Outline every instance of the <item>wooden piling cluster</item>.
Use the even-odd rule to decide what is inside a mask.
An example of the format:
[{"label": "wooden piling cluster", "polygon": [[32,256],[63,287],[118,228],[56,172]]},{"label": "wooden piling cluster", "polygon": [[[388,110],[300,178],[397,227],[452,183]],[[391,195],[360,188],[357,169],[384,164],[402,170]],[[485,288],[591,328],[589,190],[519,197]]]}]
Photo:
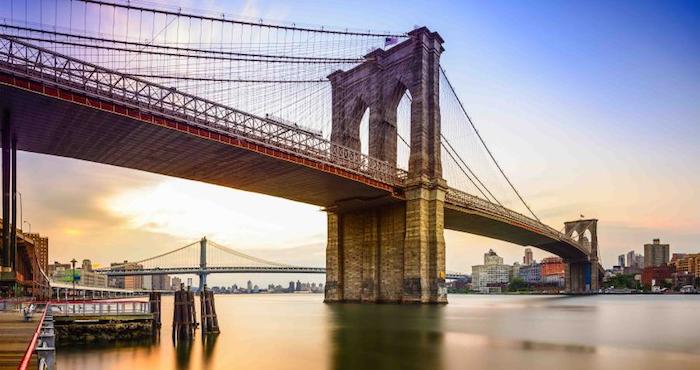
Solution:
[{"label": "wooden piling cluster", "polygon": [[188,289],[184,291],[184,286],[181,286],[180,290],[175,292],[174,301],[173,331],[172,334],[174,340],[178,341],[184,339],[188,339],[192,338],[197,327],[196,314],[194,304],[194,293]]},{"label": "wooden piling cluster", "polygon": [[160,328],[162,324],[161,317],[161,292],[149,292],[149,304],[150,308],[149,312],[153,315],[153,328],[156,329]]},{"label": "wooden piling cluster", "polygon": [[207,289],[206,284],[200,294],[200,306],[202,329],[202,334],[216,334],[220,333],[217,315],[215,309],[214,296],[213,292]]}]

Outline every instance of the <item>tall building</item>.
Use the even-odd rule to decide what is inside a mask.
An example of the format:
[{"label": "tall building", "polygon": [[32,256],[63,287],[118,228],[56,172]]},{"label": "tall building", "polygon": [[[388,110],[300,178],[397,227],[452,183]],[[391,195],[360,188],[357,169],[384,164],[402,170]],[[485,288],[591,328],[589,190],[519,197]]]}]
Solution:
[{"label": "tall building", "polygon": [[143,277],[142,275],[141,284],[142,284],[140,288],[146,290],[150,290],[152,289],[153,281],[153,275],[144,275]]},{"label": "tall building", "polygon": [[155,275],[152,278],[151,290],[158,290],[160,291],[165,290],[169,290],[171,286],[170,277],[167,275]]},{"label": "tall building", "polygon": [[[109,280],[109,286],[112,287],[118,288],[135,290],[139,290],[143,288],[143,276],[125,276],[121,277],[111,277]],[[126,260],[120,263],[112,263],[109,265],[113,268],[117,267],[115,268],[126,270],[134,270],[143,268],[144,267],[133,262],[128,262]]]},{"label": "tall building", "polygon": [[618,266],[623,267],[625,266],[625,255],[623,254],[618,256]]},{"label": "tall building", "polygon": [[472,286],[480,290],[487,290],[486,288],[490,286],[501,285],[507,284],[513,276],[513,266],[503,264],[503,258],[499,256],[491,249],[486,253],[484,255],[484,264],[472,266]]},{"label": "tall building", "polygon": [[626,256],[626,262],[625,267],[635,267],[636,261],[636,253],[633,251],[635,250],[632,250],[628,252]]},{"label": "tall building", "polygon": [[530,248],[525,248],[525,253],[523,259],[523,265],[530,265],[534,262],[532,249]]},{"label": "tall building", "polygon": [[41,237],[39,233],[28,233],[24,235],[33,241],[39,265],[44,272],[48,274],[49,264],[48,265],[49,255],[49,248],[48,237]]},{"label": "tall building", "polygon": [[247,291],[248,293],[252,292],[253,286],[252,282],[249,279],[247,282]]},{"label": "tall building", "polygon": [[92,264],[90,259],[84,259],[82,262],[82,267],[81,267],[83,271],[91,272],[93,271]]},{"label": "tall building", "polygon": [[653,239],[653,242],[650,244],[644,244],[644,267],[656,267],[668,264],[669,260],[670,250],[670,244],[661,244],[659,239]]}]

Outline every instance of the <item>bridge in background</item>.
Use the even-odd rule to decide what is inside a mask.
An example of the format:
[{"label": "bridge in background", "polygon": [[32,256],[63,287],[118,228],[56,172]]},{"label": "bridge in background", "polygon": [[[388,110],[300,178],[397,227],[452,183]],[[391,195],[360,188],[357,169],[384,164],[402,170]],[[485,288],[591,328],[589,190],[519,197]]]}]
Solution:
[{"label": "bridge in background", "polygon": [[[199,276],[199,291],[203,290],[209,274],[263,273],[308,274],[326,274],[326,267],[308,267],[288,265],[259,258],[237,251],[202,237],[201,240],[159,255],[137,261],[95,270],[111,277],[161,275],[177,275],[190,274]],[[445,278],[454,280],[467,278],[467,274],[457,273],[447,273]]]},{"label": "bridge in background", "polygon": [[[446,302],[444,229],[456,230],[536,247],[560,256],[567,262],[566,285],[570,292],[596,291],[599,285],[599,271],[596,220],[578,220],[566,223],[563,233],[543,223],[531,209],[493,156],[455,92],[440,63],[444,39],[423,26],[405,34],[362,32],[247,22],[94,0],[76,2],[85,14],[98,14],[100,26],[87,22],[67,26],[56,16],[53,24],[12,18],[0,26],[0,107],[2,114],[3,179],[15,178],[16,170],[9,160],[17,150],[74,158],[210,183],[322,206],[328,214],[328,241],[326,255],[326,301]],[[9,229],[10,194],[17,190],[3,181],[4,231]],[[139,28],[116,21],[123,16],[138,18]],[[13,269],[9,248],[3,248],[3,266]],[[112,23],[110,32],[101,25]]]}]

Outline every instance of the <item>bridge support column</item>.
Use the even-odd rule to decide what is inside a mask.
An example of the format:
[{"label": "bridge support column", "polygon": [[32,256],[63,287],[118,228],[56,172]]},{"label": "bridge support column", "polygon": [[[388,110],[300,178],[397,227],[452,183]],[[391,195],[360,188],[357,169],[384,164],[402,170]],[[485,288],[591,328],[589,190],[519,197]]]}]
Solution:
[{"label": "bridge support column", "polygon": [[411,96],[411,124],[409,165],[406,183],[400,183],[406,200],[391,199],[396,203],[367,206],[361,209],[343,211],[343,203],[328,214],[328,232],[326,302],[358,301],[365,302],[446,303],[445,275],[444,212],[444,200],[447,187],[442,177],[441,161],[439,88],[440,72],[439,58],[443,50],[441,36],[422,27],[409,32],[406,41],[388,50],[377,49],[367,54],[365,62],[347,71],[337,71],[328,76],[332,89],[333,111],[332,143],[360,150],[359,130],[361,118],[366,107],[370,109],[369,156],[396,165],[396,110],[401,98],[407,90]]},{"label": "bridge support column", "polygon": [[566,263],[565,278],[565,289],[566,293],[575,294],[589,293],[598,290],[597,275],[597,266],[589,261],[574,261]]},{"label": "bridge support column", "polygon": [[199,283],[199,292],[203,291],[207,283],[206,281],[207,277],[207,273],[205,271],[207,268],[207,241],[206,237],[203,237],[200,242],[200,262]]},{"label": "bridge support column", "polygon": [[360,301],[365,302],[400,302],[402,297],[403,267],[403,249],[405,234],[405,204],[396,204],[346,212],[328,212],[328,241],[326,257],[326,302]]},{"label": "bridge support column", "polygon": [[406,191],[406,232],[404,256],[403,302],[418,303],[447,303],[445,277],[444,206],[446,183],[442,180],[437,184],[428,185],[424,183],[417,185],[409,186]]},{"label": "bridge support column", "polygon": [[445,251],[443,213],[445,189],[440,186],[428,187],[419,184],[406,192],[407,202],[347,212],[328,212],[328,240],[326,256],[326,281],[325,302],[345,302],[446,303],[445,270]]},{"label": "bridge support column", "polygon": [[0,141],[2,148],[2,201],[2,216],[3,220],[2,241],[2,253],[0,253],[0,271],[12,266],[11,254],[10,221],[10,215],[11,169],[11,160],[10,156],[11,148],[11,143],[10,120],[9,112],[3,110],[1,118]]},{"label": "bridge support column", "polygon": [[583,219],[574,221],[565,222],[565,232],[566,236],[573,238],[584,247],[591,248],[586,252],[588,256],[580,260],[566,262],[565,287],[565,291],[572,294],[585,293],[595,293],[600,289],[601,279],[599,272],[598,250],[597,229],[597,219]]}]

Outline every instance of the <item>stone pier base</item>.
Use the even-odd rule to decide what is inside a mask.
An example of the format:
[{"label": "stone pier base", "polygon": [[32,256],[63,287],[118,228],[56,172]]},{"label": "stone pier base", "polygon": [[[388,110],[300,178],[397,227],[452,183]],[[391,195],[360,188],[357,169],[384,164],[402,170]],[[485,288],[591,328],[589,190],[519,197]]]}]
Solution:
[{"label": "stone pier base", "polygon": [[577,261],[573,262],[567,262],[565,274],[565,292],[572,294],[584,294],[597,292],[600,287],[598,274],[597,261],[592,262],[586,261]]},{"label": "stone pier base", "polygon": [[337,302],[446,303],[445,272],[445,247],[443,229],[444,188],[417,186],[406,192],[406,201],[366,209],[343,212],[328,212],[328,240],[326,256],[326,279],[325,302]]}]

